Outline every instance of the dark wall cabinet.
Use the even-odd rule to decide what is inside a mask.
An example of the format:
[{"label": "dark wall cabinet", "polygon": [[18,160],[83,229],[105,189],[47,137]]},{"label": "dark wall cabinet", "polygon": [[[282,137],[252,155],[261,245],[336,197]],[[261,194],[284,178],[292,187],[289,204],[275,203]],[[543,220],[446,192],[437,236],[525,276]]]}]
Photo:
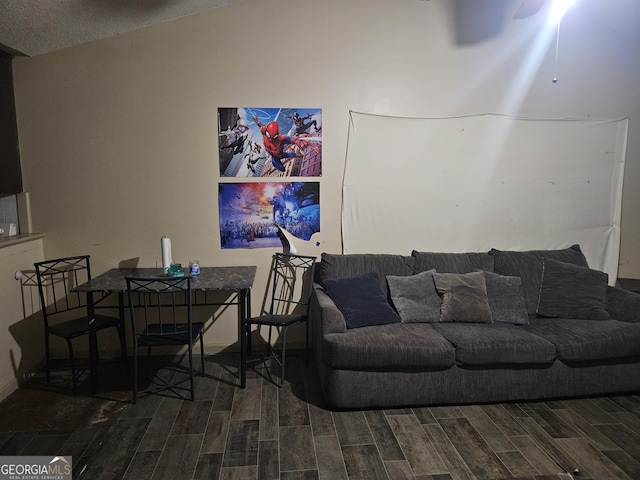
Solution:
[{"label": "dark wall cabinet", "polygon": [[0,197],[13,194],[19,193],[23,190],[18,141],[12,70],[12,57],[0,51]]}]

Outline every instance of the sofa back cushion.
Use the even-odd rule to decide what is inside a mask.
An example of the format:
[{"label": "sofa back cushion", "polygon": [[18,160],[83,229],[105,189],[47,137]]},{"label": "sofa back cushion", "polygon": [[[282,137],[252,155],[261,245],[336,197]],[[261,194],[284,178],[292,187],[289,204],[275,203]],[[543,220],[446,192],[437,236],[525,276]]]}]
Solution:
[{"label": "sofa back cushion", "polygon": [[415,260],[414,269],[414,273],[419,273],[433,269],[440,273],[470,273],[477,269],[492,272],[494,271],[494,257],[486,253],[478,253],[474,252],[468,253],[450,253],[420,252],[413,249],[412,256]]},{"label": "sofa back cushion", "polygon": [[322,253],[320,268],[322,285],[325,285],[326,280],[352,277],[372,272],[377,274],[384,292],[388,294],[388,290],[386,277],[389,275],[400,276],[407,276],[413,274],[413,267],[415,260],[412,256],[408,256],[385,254],[336,254]]},{"label": "sofa back cushion", "polygon": [[509,276],[516,276],[521,278],[528,314],[536,314],[541,284],[544,257],[550,259],[581,266],[588,267],[586,259],[578,244],[565,249],[551,250],[507,251],[492,249],[489,253],[494,257],[494,271],[499,274]]}]

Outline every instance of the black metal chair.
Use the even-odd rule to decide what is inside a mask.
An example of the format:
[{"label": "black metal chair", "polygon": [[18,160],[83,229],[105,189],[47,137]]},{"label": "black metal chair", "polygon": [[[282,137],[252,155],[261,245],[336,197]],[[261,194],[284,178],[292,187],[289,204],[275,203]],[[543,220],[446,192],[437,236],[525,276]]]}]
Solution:
[{"label": "black metal chair", "polygon": [[[86,335],[94,346],[94,358],[90,361],[98,363],[96,332],[112,327],[116,328],[120,339],[122,360],[126,362],[126,337],[124,323],[124,319],[105,315],[95,314],[90,317],[86,294],[70,291],[75,287],[91,280],[91,275],[89,255],[83,255],[42,261],[34,263],[44,323],[45,339],[45,357],[47,381],[51,379],[51,368],[50,335],[60,337],[66,341],[68,349],[74,395],[78,394],[78,374],[74,356],[73,339]],[[94,300],[94,305],[106,298],[105,294]]]},{"label": "black metal chair", "polygon": [[[271,285],[271,297],[268,301],[269,307],[267,312],[259,316],[246,319],[245,330],[250,339],[252,325],[269,326],[266,355],[259,360],[273,359],[281,366],[280,385],[284,383],[285,373],[287,330],[291,325],[306,323],[306,341],[305,360],[308,364],[309,340],[309,327],[308,323],[311,293],[315,267],[316,257],[285,253],[275,253],[270,281]],[[281,336],[281,352],[279,356],[275,352],[272,342],[272,332],[275,328]]]},{"label": "black metal chair", "polygon": [[[135,403],[140,395],[169,391],[180,396],[180,391],[190,391],[190,400],[195,400],[193,357],[193,346],[199,339],[200,345],[202,375],[204,375],[204,345],[203,341],[204,323],[192,322],[192,297],[191,276],[180,277],[160,276],[161,277],[126,278],[129,309],[134,340],[134,357],[133,402]],[[138,366],[138,347],[147,347],[147,381],[149,377],[151,358],[151,347],[186,346],[188,350],[188,380],[178,372],[172,372],[174,378],[165,378],[155,375],[147,388],[139,391]],[[188,381],[188,388],[182,385]]]}]

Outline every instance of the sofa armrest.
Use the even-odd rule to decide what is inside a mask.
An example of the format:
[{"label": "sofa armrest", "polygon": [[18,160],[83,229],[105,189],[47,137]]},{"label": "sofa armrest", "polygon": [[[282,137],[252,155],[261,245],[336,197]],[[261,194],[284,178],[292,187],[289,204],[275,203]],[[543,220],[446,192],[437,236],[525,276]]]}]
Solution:
[{"label": "sofa armrest", "polygon": [[333,301],[327,294],[322,286],[318,284],[314,284],[312,292],[310,308],[310,319],[312,335],[311,339],[314,357],[318,368],[321,369],[322,361],[322,353],[324,337],[326,334],[346,331],[346,323],[342,314]]},{"label": "sofa armrest", "polygon": [[342,313],[337,307],[333,301],[328,295],[322,286],[318,284],[314,284],[314,291],[312,297],[311,311],[312,321],[319,326],[318,334],[323,335],[331,333],[338,333],[346,331],[346,322]]},{"label": "sofa armrest", "polygon": [[621,321],[636,323],[640,323],[640,294],[615,287],[609,286],[607,292],[607,311],[612,318]]}]

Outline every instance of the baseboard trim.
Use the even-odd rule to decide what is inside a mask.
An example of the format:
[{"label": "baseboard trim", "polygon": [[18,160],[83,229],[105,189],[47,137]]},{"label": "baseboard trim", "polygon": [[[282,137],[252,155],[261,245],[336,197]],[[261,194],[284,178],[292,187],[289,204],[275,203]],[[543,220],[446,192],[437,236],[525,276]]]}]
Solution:
[{"label": "baseboard trim", "polygon": [[19,383],[17,379],[13,378],[3,386],[0,390],[0,401],[3,401],[5,399],[20,387]]}]

